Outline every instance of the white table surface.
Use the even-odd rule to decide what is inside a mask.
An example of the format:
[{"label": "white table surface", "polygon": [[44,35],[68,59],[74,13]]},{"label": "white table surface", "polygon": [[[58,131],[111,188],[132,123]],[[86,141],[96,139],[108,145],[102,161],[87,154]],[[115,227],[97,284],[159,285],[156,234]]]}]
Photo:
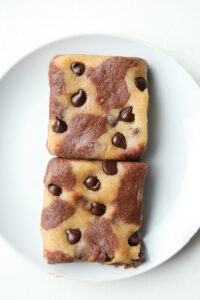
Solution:
[{"label": "white table surface", "polygon": [[[0,76],[19,59],[32,50],[48,42],[74,34],[87,33],[113,33],[128,36],[147,41],[168,53],[184,66],[200,85],[200,0],[163,0],[103,0],[99,1],[91,0],[59,0],[55,1],[49,0],[0,0]],[[200,300],[200,232],[198,232],[181,252],[167,262],[153,270],[133,278],[116,282],[98,283],[88,283],[71,281],[42,272],[28,262],[22,260],[4,243],[0,242],[0,299],[30,300],[34,299],[96,299],[136,299],[161,300],[184,299]]]}]

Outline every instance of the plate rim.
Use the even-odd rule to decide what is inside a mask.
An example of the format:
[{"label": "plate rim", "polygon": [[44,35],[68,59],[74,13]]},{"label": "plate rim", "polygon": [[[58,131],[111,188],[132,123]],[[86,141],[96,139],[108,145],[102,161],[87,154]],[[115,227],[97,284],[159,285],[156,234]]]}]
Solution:
[{"label": "plate rim", "polygon": [[[52,40],[40,46],[33,49],[22,56],[17,60],[10,67],[6,69],[0,77],[0,82],[19,64],[25,59],[36,52],[37,52],[54,44],[66,41],[67,40],[77,38],[109,38],[119,39],[128,41],[133,42],[152,49],[154,51],[156,51],[170,60],[192,81],[200,92],[200,88],[198,84],[191,74],[178,62],[172,57],[164,51],[153,45],[149,42],[135,38],[129,35],[121,35],[113,33],[83,33],[79,34],[71,34],[56,40]],[[89,279],[76,276],[76,277],[69,275],[63,274],[59,274],[62,278],[66,279],[75,280],[86,282],[109,282],[133,277],[150,271],[171,259],[175,255],[179,253],[189,242],[192,238],[198,231],[200,228],[200,220],[198,224],[193,224],[192,229],[190,232],[190,236],[186,239],[181,247],[177,246],[171,253],[167,258],[163,259],[158,263],[152,264],[150,269],[144,270],[140,270],[136,273],[125,273],[110,279],[97,279],[93,278]],[[29,259],[24,255],[8,241],[0,231],[0,239],[23,261],[35,266],[42,271],[46,273],[50,273],[44,267],[37,263]]]}]

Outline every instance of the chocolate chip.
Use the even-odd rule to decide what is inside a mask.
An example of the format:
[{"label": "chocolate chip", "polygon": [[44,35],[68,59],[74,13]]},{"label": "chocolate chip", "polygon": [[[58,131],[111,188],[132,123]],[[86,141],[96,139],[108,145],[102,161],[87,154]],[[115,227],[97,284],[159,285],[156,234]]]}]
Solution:
[{"label": "chocolate chip", "polygon": [[141,238],[138,232],[134,232],[133,234],[129,236],[128,243],[130,246],[136,246],[140,243],[141,239]]},{"label": "chocolate chip", "polygon": [[71,102],[74,106],[79,107],[83,105],[86,101],[87,97],[85,92],[83,91],[85,90],[79,89],[77,93],[73,94],[71,98]]},{"label": "chocolate chip", "polygon": [[79,241],[81,237],[81,233],[79,229],[69,229],[66,231],[68,242],[71,244],[76,244],[78,241],[79,243]]},{"label": "chocolate chip", "polygon": [[121,148],[126,149],[126,140],[123,134],[122,134],[118,132],[118,133],[115,134],[112,139],[112,144],[116,146],[117,147]]},{"label": "chocolate chip", "polygon": [[62,133],[66,131],[67,131],[67,124],[65,123],[66,122],[60,119],[57,119],[55,123],[52,127],[53,131],[57,133]]},{"label": "chocolate chip", "polygon": [[106,209],[105,205],[101,203],[97,202],[93,202],[91,205],[91,209],[90,210],[93,215],[97,216],[101,216],[105,213]]},{"label": "chocolate chip", "polygon": [[131,106],[129,107],[127,107],[121,110],[119,116],[119,120],[126,122],[131,122],[135,120],[135,116],[132,112],[133,107]]},{"label": "chocolate chip", "polygon": [[113,127],[115,127],[117,125],[118,119],[117,119],[112,116],[107,116],[106,118],[108,123]]},{"label": "chocolate chip", "polygon": [[106,251],[105,253],[101,253],[98,257],[98,261],[107,262],[112,260],[112,259],[107,253]]},{"label": "chocolate chip", "polygon": [[77,76],[81,76],[84,72],[85,70],[85,68],[84,64],[77,62],[73,62],[71,65],[71,69]]},{"label": "chocolate chip", "polygon": [[117,166],[117,161],[111,160],[105,160],[104,162],[103,160],[102,167],[103,171],[107,174],[109,175],[113,175],[117,174],[118,171]]},{"label": "chocolate chip", "polygon": [[106,253],[105,263],[106,262],[111,261],[113,259]]},{"label": "chocolate chip", "polygon": [[62,192],[62,188],[59,186],[52,184],[51,183],[48,187],[48,188],[50,192],[51,193],[56,196],[59,196]]},{"label": "chocolate chip", "polygon": [[147,86],[146,80],[142,77],[138,77],[136,78],[135,79],[135,84],[136,86],[140,91],[144,91]]},{"label": "chocolate chip", "polygon": [[132,127],[131,132],[132,135],[137,135],[139,132],[140,131],[139,128],[135,128],[133,129]]},{"label": "chocolate chip", "polygon": [[88,189],[95,191],[97,191],[100,187],[101,184],[99,180],[96,176],[91,176],[87,177],[85,181],[84,182],[84,183]]}]

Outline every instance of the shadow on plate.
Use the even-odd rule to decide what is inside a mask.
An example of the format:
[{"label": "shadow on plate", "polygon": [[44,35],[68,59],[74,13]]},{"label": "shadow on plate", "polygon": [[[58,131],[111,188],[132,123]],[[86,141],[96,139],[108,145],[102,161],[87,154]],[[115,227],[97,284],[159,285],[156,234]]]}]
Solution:
[{"label": "shadow on plate", "polygon": [[158,146],[158,142],[157,137],[158,139],[159,121],[159,107],[160,103],[158,100],[159,96],[156,94],[157,88],[156,90],[156,85],[153,73],[151,69],[149,69],[148,76],[149,99],[148,122],[148,139],[147,152],[146,152],[143,160],[148,163],[148,172],[145,180],[144,191],[143,214],[143,220],[141,232],[143,237],[147,234],[149,225],[154,207],[155,203],[155,199],[154,195],[156,180],[155,181],[156,176],[155,169],[152,162],[154,157],[156,154],[156,150]]}]

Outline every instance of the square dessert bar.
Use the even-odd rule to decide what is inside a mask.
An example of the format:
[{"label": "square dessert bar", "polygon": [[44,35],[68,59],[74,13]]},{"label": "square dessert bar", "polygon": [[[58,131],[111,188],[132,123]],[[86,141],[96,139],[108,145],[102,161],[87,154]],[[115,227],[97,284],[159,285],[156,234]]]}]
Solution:
[{"label": "square dessert bar", "polygon": [[137,58],[85,55],[62,55],[54,57],[50,64],[49,71],[50,93],[48,147],[50,153],[62,158],[79,159],[104,159],[127,160],[136,160],[140,159],[147,145],[147,117],[148,101],[147,78],[147,64],[143,59]]},{"label": "square dessert bar", "polygon": [[41,230],[43,238],[44,256],[50,264],[56,263],[77,261],[98,262],[105,264],[122,264],[132,266],[136,266],[144,261],[144,256],[141,250],[141,237],[138,231],[141,225],[141,220],[144,179],[147,171],[147,164],[140,162],[94,161],[72,160],[68,160],[60,158],[52,158],[48,165],[44,181],[45,185],[45,189],[43,209],[41,219]]}]

